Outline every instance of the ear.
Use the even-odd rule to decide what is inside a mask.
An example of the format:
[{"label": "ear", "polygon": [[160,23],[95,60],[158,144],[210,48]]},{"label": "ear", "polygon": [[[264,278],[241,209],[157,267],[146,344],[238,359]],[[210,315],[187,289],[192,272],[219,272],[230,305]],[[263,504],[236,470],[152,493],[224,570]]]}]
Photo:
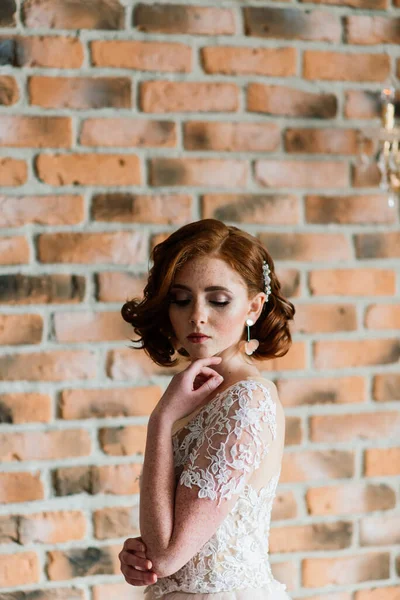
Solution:
[{"label": "ear", "polygon": [[263,307],[267,297],[264,292],[259,292],[250,300],[249,305],[249,310],[246,318],[251,318],[255,324],[263,309]]}]

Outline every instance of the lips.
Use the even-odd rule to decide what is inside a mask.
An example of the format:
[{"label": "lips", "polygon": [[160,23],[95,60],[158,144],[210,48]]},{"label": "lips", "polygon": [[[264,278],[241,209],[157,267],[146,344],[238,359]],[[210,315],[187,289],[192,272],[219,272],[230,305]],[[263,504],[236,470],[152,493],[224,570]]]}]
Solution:
[{"label": "lips", "polygon": [[198,339],[207,338],[210,337],[203,334],[193,334],[188,336],[188,339]]}]

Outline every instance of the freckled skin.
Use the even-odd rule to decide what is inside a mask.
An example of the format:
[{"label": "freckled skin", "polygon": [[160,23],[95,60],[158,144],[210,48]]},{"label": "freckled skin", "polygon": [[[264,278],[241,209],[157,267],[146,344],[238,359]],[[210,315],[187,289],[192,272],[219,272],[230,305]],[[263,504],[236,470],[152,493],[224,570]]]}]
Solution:
[{"label": "freckled skin", "polygon": [[[256,322],[262,310],[266,295],[261,291],[249,300],[247,287],[241,276],[222,259],[214,257],[199,257],[189,261],[177,272],[173,283],[188,286],[191,291],[171,287],[172,297],[178,301],[189,300],[185,305],[170,303],[169,316],[176,337],[171,340],[176,348],[183,347],[190,355],[190,362],[212,356],[222,356],[221,364],[213,365],[213,369],[224,377],[224,383],[228,385],[244,375],[261,375],[251,358],[239,348],[240,341],[247,338],[247,327],[245,322],[248,317]],[[196,331],[200,331],[211,337],[204,343],[191,343],[186,336]],[[231,291],[204,291],[208,286],[224,286]],[[212,304],[216,302],[231,302],[225,306]]]}]

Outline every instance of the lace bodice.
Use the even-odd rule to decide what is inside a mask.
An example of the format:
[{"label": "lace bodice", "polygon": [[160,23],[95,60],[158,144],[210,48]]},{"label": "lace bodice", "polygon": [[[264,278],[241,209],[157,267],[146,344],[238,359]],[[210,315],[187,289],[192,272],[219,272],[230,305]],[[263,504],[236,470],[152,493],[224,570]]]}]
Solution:
[{"label": "lace bodice", "polygon": [[234,507],[208,541],[182,568],[170,576],[158,579],[157,583],[146,587],[144,591],[156,599],[169,592],[210,593],[237,589],[267,587],[270,591],[287,587],[274,579],[271,572],[268,556],[269,548],[268,541],[272,506],[280,473],[280,463],[276,465],[266,480],[254,484],[252,476],[262,464],[277,436],[276,404],[271,397],[270,389],[256,380],[242,380],[222,392],[201,409],[195,418],[172,436],[175,473],[178,484],[198,489],[197,496],[221,504],[222,500],[237,496]]}]

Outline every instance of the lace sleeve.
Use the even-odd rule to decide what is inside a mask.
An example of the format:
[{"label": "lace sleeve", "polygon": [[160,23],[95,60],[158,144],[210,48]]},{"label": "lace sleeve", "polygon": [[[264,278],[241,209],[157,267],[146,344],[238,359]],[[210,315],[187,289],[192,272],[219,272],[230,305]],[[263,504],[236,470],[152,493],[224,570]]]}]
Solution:
[{"label": "lace sleeve", "polygon": [[276,403],[272,400],[270,389],[257,381],[244,380],[225,390],[216,403],[212,405],[202,428],[199,432],[199,438],[190,453],[179,480],[180,484],[191,488],[196,485],[199,489],[197,497],[218,500],[218,507],[223,498],[230,499],[233,494],[241,493],[252,472],[259,467],[262,459],[268,451],[270,443],[276,436]]}]

